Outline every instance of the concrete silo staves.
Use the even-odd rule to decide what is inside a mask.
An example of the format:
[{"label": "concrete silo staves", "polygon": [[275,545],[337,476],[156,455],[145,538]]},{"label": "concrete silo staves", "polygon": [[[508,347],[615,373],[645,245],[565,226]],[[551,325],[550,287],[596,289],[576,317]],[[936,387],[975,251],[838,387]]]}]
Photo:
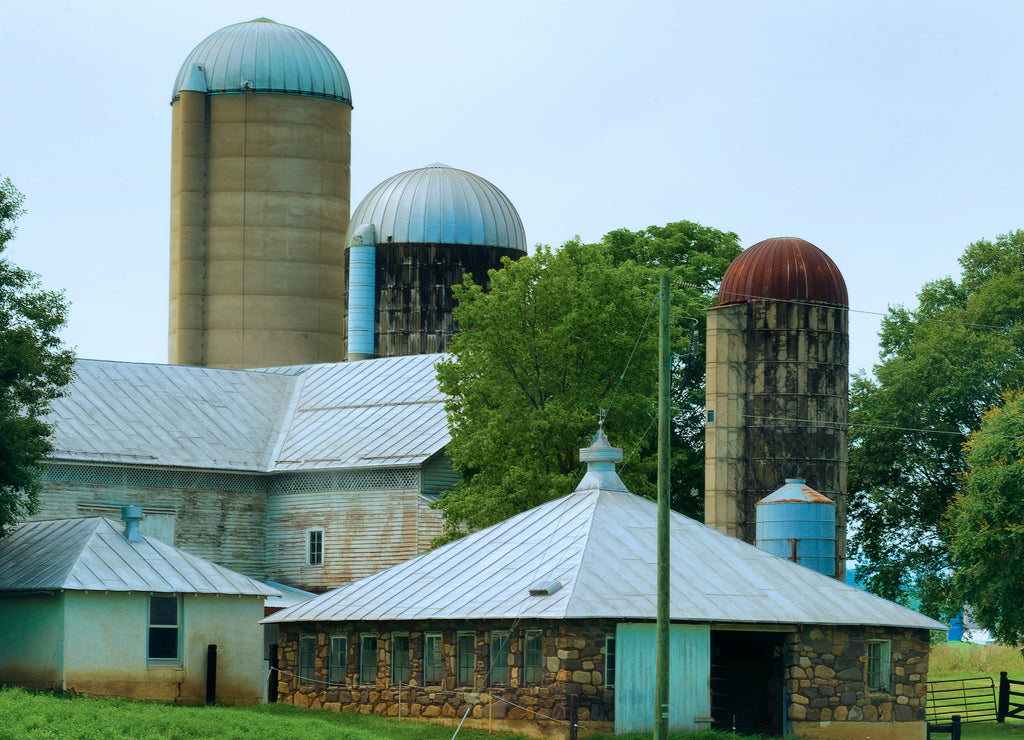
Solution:
[{"label": "concrete silo staves", "polygon": [[489,288],[488,270],[500,268],[502,256],[517,258],[527,253],[526,237],[519,215],[509,199],[493,184],[474,174],[438,163],[392,176],[372,189],[354,210],[346,240],[349,287],[347,358],[351,360],[443,352],[454,331],[452,285],[461,283],[465,274],[472,274],[475,283]]},{"label": "concrete silo staves", "polygon": [[328,48],[303,31],[263,18],[222,28],[203,41],[187,57],[178,74],[172,97],[172,163],[169,358],[170,363],[238,368],[344,360],[344,242],[350,206],[350,145],[351,93],[344,69]]},{"label": "concrete silo staves", "polygon": [[708,310],[705,515],[706,524],[752,544],[755,540],[755,505],[789,478],[799,478],[836,503],[836,577],[844,576],[847,503],[848,337],[848,297],[844,279],[833,261],[822,250],[799,238],[767,239],[745,250],[725,272],[716,305]]}]

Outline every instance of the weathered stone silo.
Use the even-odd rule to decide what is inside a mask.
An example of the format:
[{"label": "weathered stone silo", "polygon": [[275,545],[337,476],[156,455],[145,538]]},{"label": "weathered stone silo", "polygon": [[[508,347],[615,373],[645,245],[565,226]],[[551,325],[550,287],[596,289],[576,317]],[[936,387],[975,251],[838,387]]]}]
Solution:
[{"label": "weathered stone silo", "polygon": [[705,514],[706,524],[752,544],[755,540],[755,512],[757,503],[792,477],[801,479],[836,503],[836,577],[844,578],[847,502],[848,339],[848,297],[845,283],[835,263],[817,247],[799,238],[767,239],[745,250],[725,272],[715,307],[708,309]]},{"label": "weathered stone silo", "polygon": [[351,91],[344,69],[328,48],[305,32],[262,18],[222,28],[200,43],[185,60],[175,82],[172,99],[171,267],[170,286],[169,357],[170,363],[239,368],[344,360],[344,239],[349,219]]},{"label": "weathered stone silo", "polygon": [[461,283],[465,274],[472,274],[475,283],[489,288],[488,270],[500,267],[502,257],[518,258],[527,252],[526,239],[520,217],[509,199],[497,187],[477,175],[441,164],[396,174],[376,186],[354,210],[346,242],[349,286],[347,357],[351,360],[443,352],[456,328],[452,318],[453,299],[451,286]]}]

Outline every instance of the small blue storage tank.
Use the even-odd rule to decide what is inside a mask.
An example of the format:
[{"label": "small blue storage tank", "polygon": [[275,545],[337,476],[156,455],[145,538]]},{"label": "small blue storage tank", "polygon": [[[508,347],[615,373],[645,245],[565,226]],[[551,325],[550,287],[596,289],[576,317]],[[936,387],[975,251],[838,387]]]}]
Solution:
[{"label": "small blue storage tank", "polygon": [[776,555],[799,563],[830,577],[835,577],[836,504],[829,498],[807,486],[805,479],[787,479],[783,486],[757,503],[756,512],[756,544],[759,548]]}]

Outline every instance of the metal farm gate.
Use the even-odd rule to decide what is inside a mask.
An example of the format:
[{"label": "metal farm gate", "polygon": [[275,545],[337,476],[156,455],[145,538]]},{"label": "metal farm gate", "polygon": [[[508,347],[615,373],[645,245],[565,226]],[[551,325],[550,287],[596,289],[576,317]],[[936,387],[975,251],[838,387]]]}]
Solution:
[{"label": "metal farm gate", "polygon": [[[615,716],[615,733],[650,732],[654,724],[656,661],[656,625],[649,623],[622,623],[617,625],[616,639]],[[710,676],[710,625],[674,625],[670,629],[669,732],[707,729],[711,723]]]}]

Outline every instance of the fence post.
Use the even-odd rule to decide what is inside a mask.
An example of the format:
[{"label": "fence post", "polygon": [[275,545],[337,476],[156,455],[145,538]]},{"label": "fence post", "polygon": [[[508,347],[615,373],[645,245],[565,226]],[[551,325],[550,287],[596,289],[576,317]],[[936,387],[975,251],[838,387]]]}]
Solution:
[{"label": "fence post", "polygon": [[951,729],[950,727],[951,740],[961,740],[961,715],[953,715],[952,718]]},{"label": "fence post", "polygon": [[569,706],[568,716],[569,728],[569,740],[577,740],[578,711],[579,695],[570,693],[567,697]]},{"label": "fence post", "polygon": [[1003,723],[1009,711],[1009,682],[1007,676],[1007,672],[1003,671],[1000,674],[999,695],[997,709],[997,722]]},{"label": "fence post", "polygon": [[215,704],[216,698],[216,681],[217,659],[217,644],[209,644],[207,650],[206,683],[206,693],[205,700],[207,705]]},{"label": "fence post", "polygon": [[268,686],[267,699],[268,703],[278,701],[279,677],[279,665],[278,644],[270,644]]}]

